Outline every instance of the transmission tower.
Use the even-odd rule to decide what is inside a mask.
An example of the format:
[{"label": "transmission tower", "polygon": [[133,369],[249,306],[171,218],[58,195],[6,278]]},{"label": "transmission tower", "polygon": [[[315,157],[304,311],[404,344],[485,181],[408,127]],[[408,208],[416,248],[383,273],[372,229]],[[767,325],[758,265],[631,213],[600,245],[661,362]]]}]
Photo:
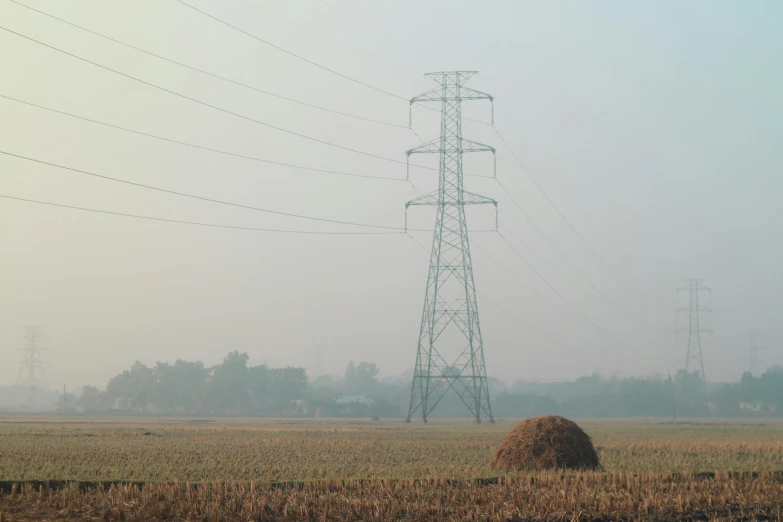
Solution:
[{"label": "transmission tower", "polygon": [[685,369],[688,376],[692,366],[698,367],[702,383],[702,386],[706,387],[706,379],[704,369],[701,337],[701,333],[713,332],[711,329],[703,328],[700,321],[702,312],[710,312],[713,310],[706,308],[701,308],[699,302],[700,292],[711,292],[711,288],[701,285],[702,279],[688,279],[686,285],[678,289],[678,294],[681,292],[688,292],[689,296],[689,306],[686,308],[678,308],[677,313],[688,312],[689,318],[689,324],[687,328],[682,328],[679,332],[688,332],[688,340]]},{"label": "transmission tower", "polygon": [[47,383],[43,368],[43,364],[41,353],[44,349],[39,342],[46,337],[40,334],[42,327],[34,325],[25,327],[26,333],[24,339],[26,340],[25,347],[20,350],[24,353],[15,385],[29,386],[30,390],[30,401],[32,406],[33,397],[36,389],[43,389],[47,387]]},{"label": "transmission tower", "polygon": [[759,339],[763,338],[763,336],[757,329],[748,329],[742,338],[748,339],[749,357],[749,372],[753,375],[757,374],[759,361],[757,352],[764,349],[758,344]]},{"label": "transmission tower", "polygon": [[424,422],[447,392],[453,389],[479,424],[483,415],[493,423],[485,366],[482,335],[480,326],[465,212],[465,205],[491,204],[498,208],[495,200],[468,192],[463,189],[463,152],[496,152],[493,147],[462,138],[462,101],[467,100],[493,100],[492,96],[463,86],[477,71],[454,71],[427,74],[438,86],[410,100],[410,104],[428,102],[441,102],[441,133],[439,138],[406,151],[409,159],[412,154],[439,154],[439,189],[435,192],[423,195],[407,203],[406,210],[411,206],[431,205],[436,207],[436,220],[411,395],[407,420],[420,413]]}]

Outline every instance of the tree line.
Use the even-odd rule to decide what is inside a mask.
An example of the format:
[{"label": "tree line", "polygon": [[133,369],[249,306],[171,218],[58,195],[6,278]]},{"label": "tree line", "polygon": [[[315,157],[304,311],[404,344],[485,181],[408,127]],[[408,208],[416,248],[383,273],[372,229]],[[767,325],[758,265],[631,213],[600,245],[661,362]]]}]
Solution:
[{"label": "tree line", "polygon": [[[394,382],[379,380],[379,368],[372,362],[349,363],[341,377],[320,376],[310,380],[305,369],[300,367],[273,368],[266,365],[250,366],[248,354],[235,351],[228,354],[220,364],[208,368],[201,362],[178,360],[174,364],[159,362],[152,367],[136,361],[129,369],[111,378],[103,390],[85,385],[79,395],[68,394],[60,396],[59,409],[79,409],[89,413],[120,412],[171,415],[235,415],[258,416],[359,416],[404,417],[407,411],[412,381],[403,379]],[[525,417],[544,414],[559,414],[572,417],[699,416],[780,415],[783,407],[783,366],[772,366],[758,378],[746,372],[738,383],[703,383],[697,372],[689,374],[680,369],[672,379],[665,377],[608,378],[596,374],[565,382],[545,383],[518,381],[510,386],[495,378],[489,378],[493,412],[495,417]],[[449,392],[434,411],[433,417],[464,417],[467,411],[457,395]]]}]

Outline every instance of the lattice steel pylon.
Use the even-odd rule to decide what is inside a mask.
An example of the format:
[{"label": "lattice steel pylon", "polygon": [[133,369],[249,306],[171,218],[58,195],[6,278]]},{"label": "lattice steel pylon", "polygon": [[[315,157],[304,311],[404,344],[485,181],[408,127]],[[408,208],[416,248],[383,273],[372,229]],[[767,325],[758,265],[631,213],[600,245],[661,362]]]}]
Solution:
[{"label": "lattice steel pylon", "polygon": [[684,312],[688,312],[689,318],[689,326],[680,330],[681,332],[688,331],[688,343],[686,355],[686,363],[685,368],[687,377],[691,368],[691,364],[697,365],[699,369],[702,385],[706,387],[706,379],[704,369],[701,339],[701,333],[707,333],[712,332],[712,330],[701,326],[700,316],[702,312],[711,312],[711,309],[700,307],[699,298],[701,292],[711,292],[711,289],[701,284],[703,280],[699,279],[690,279],[686,280],[688,284],[678,289],[678,293],[684,291],[689,292],[689,306],[686,308],[679,308],[677,313]]},{"label": "lattice steel pylon", "polygon": [[758,343],[759,339],[763,338],[763,335],[757,330],[752,328],[747,330],[743,337],[744,338],[748,339],[749,345],[749,371],[752,375],[756,375],[758,371],[758,365],[760,361],[758,358],[758,351],[763,350],[763,349]]},{"label": "lattice steel pylon", "polygon": [[441,134],[439,138],[407,151],[408,159],[412,154],[433,153],[440,155],[438,191],[414,199],[406,204],[406,217],[408,206],[431,205],[436,207],[437,213],[411,395],[407,420],[420,413],[424,422],[449,390],[453,389],[479,424],[483,416],[493,422],[487,379],[465,212],[465,205],[491,204],[498,208],[495,200],[465,191],[463,187],[463,152],[496,152],[493,147],[462,138],[462,118],[461,105],[464,100],[493,100],[492,96],[463,86],[477,72],[471,71],[452,71],[426,74],[440,86],[411,99],[409,103],[441,102]]},{"label": "lattice steel pylon", "polygon": [[41,326],[34,325],[25,327],[26,331],[25,340],[27,341],[25,347],[21,349],[24,354],[16,381],[15,385],[22,385],[30,387],[30,402],[32,407],[33,398],[36,389],[44,389],[48,386],[44,372],[41,352],[45,349],[40,345],[39,341],[45,337],[40,332]]}]

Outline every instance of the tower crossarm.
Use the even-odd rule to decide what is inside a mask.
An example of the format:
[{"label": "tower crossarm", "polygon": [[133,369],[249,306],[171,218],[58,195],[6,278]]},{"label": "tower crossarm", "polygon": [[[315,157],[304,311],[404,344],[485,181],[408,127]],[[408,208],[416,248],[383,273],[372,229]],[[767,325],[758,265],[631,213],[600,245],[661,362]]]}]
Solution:
[{"label": "tower crossarm", "polygon": [[464,101],[479,100],[489,100],[491,104],[492,110],[491,121],[494,126],[494,97],[486,93],[464,86],[464,83],[477,73],[473,71],[459,71],[461,72],[443,73],[436,73],[425,75],[429,78],[439,83],[440,85],[421,94],[410,99],[409,102],[409,127],[412,127],[412,108],[415,103],[438,102],[445,104],[460,103]]},{"label": "tower crossarm", "polygon": [[493,96],[474,89],[463,86],[460,87],[459,92],[447,88],[445,93],[443,87],[439,86],[410,99],[410,104],[420,103],[425,102],[465,100],[478,100],[485,99],[493,101]]},{"label": "tower crossarm", "polygon": [[459,153],[482,152],[492,152],[493,154],[497,151],[494,147],[463,138],[456,143],[443,143],[441,139],[436,139],[408,150],[406,153],[409,156],[413,154],[439,153],[444,152],[450,154]]},{"label": "tower crossarm", "polygon": [[436,191],[420,196],[406,203],[406,208],[410,206],[437,205],[469,205],[490,204],[497,207],[497,201],[490,198],[465,191],[460,191],[462,197],[447,198],[442,201],[439,199],[440,191]]}]

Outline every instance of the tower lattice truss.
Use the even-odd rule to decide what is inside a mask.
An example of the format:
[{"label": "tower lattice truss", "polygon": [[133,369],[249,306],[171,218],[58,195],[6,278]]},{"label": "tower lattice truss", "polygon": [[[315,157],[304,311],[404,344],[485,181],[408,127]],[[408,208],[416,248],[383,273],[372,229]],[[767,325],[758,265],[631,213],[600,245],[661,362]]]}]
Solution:
[{"label": "tower lattice truss", "polygon": [[462,104],[466,100],[492,100],[492,96],[463,86],[476,73],[469,71],[431,73],[426,76],[438,83],[437,87],[412,99],[411,104],[425,102],[441,102],[441,134],[439,138],[409,150],[407,155],[430,153],[439,155],[439,187],[437,191],[412,200],[405,206],[430,205],[436,208],[436,218],[409,409],[408,420],[419,414],[425,422],[448,390],[454,390],[478,423],[485,417],[493,422],[485,365],[484,352],[465,212],[465,205],[498,204],[495,200],[465,191],[463,185],[463,152],[495,152],[495,148],[462,138]]}]

